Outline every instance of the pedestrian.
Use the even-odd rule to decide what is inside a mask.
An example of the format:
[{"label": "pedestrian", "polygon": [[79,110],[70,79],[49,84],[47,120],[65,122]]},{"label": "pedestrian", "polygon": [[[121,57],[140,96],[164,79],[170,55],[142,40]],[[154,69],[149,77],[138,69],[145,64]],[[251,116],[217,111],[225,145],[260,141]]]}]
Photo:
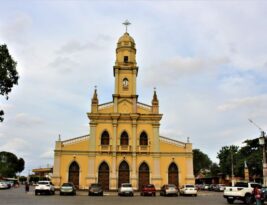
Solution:
[{"label": "pedestrian", "polygon": [[256,201],[256,205],[261,205],[261,191],[259,187],[257,186],[255,186],[253,192],[254,197]]},{"label": "pedestrian", "polygon": [[29,183],[27,181],[25,184],[25,191],[26,193],[29,192],[30,186],[29,188]]}]

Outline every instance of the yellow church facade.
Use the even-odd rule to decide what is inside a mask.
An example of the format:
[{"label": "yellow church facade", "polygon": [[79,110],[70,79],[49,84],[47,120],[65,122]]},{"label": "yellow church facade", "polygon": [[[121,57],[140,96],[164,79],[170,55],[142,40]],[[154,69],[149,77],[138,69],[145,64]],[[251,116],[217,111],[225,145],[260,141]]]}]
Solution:
[{"label": "yellow church facade", "polygon": [[127,182],[131,183],[135,190],[139,190],[142,185],[152,183],[158,190],[164,184],[176,184],[178,187],[184,184],[194,184],[192,144],[188,142],[182,142],[165,137],[160,136],[160,122],[162,115],[159,111],[159,103],[156,91],[154,91],[151,105],[145,104],[138,101],[138,96],[136,92],[136,86],[138,73],[138,69],[136,61],[136,47],[134,39],[126,32],[118,40],[116,51],[116,61],[113,67],[113,73],[115,78],[113,100],[103,104],[99,104],[97,94],[97,90],[95,89],[91,103],[91,112],[87,113],[89,120],[90,131],[87,135],[63,141],[59,139],[56,143],[54,152],[53,183],[58,187],[66,182],[72,182],[81,189],[87,189],[91,183],[100,183],[105,190],[117,190],[121,184]]}]

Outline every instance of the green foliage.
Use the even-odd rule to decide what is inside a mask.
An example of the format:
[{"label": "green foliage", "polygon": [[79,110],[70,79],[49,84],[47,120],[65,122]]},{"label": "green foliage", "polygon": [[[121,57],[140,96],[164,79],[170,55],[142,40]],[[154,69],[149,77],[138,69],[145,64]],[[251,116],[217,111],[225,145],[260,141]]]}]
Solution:
[{"label": "green foliage", "polygon": [[[18,82],[19,77],[16,68],[17,63],[14,61],[12,57],[9,53],[8,49],[6,45],[0,45],[0,94],[6,97],[6,99],[8,99],[8,95],[11,91],[14,84],[15,86]],[[4,111],[2,110],[0,110],[0,122],[4,121],[3,120]]]},{"label": "green foliage", "polygon": [[17,156],[12,153],[2,151],[4,152],[0,152],[0,177],[14,177],[17,175],[15,174],[24,170],[24,164],[25,164],[23,159],[21,158],[18,159]]},{"label": "green foliage", "polygon": [[198,174],[201,169],[209,169],[212,163],[212,162],[208,156],[208,155],[202,152],[198,149],[194,149],[193,152],[193,158],[194,174],[196,176]]},{"label": "green foliage", "polygon": [[232,171],[232,162],[234,166],[235,167],[237,159],[237,153],[240,147],[232,145],[230,146],[226,146],[222,147],[218,154],[217,153],[217,157],[219,160],[219,165],[222,173],[226,174],[231,176]]},{"label": "green foliage", "polygon": [[212,163],[210,167],[210,175],[213,176],[217,176],[220,172],[221,174],[221,171],[219,165],[216,163]]},{"label": "green foliage", "polygon": [[222,147],[217,156],[218,160],[219,158],[219,163],[222,174],[223,173],[231,176],[231,166],[233,162],[234,171],[234,176],[244,177],[244,165],[246,161],[248,167],[250,176],[256,175],[261,177],[262,173],[262,150],[261,150],[258,142],[258,138],[250,140],[247,140],[244,142],[246,145],[240,148],[237,146],[231,145],[233,146],[228,146]]}]

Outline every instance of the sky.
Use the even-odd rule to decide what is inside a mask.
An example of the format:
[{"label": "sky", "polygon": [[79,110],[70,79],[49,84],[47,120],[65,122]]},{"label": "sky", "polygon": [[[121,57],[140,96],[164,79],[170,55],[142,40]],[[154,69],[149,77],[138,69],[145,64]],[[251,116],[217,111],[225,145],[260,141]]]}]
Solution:
[{"label": "sky", "polygon": [[160,108],[163,117],[161,121],[160,135],[184,142],[189,138],[194,148],[206,153],[214,162],[218,162],[217,154],[222,147],[232,145],[242,146],[245,140],[259,137],[260,133],[259,129],[247,120],[252,119],[258,126],[267,132],[267,2],[254,0],[224,0],[131,1],[47,0],[10,0],[12,1],[0,0],[0,44],[7,44],[10,53],[16,62],[20,78],[17,86],[13,88],[8,100],[0,96],[0,108],[5,110],[4,122],[0,124],[0,151],[9,151],[24,159],[26,163],[23,174],[29,174],[33,168],[52,166],[53,162],[53,151],[58,135],[64,140],[84,135],[89,133],[89,122],[86,113],[90,112],[94,86],[97,86],[99,103],[111,102],[114,88],[113,66],[115,62],[115,50],[118,39],[126,31],[122,23],[127,19],[132,23],[127,30],[135,40],[139,70],[137,81],[137,91],[140,102],[151,104],[154,86],[156,87]]}]

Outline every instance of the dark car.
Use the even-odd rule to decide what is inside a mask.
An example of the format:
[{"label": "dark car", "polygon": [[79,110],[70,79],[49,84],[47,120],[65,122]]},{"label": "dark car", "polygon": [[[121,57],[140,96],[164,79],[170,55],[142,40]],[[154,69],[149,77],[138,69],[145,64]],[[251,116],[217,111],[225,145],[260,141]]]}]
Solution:
[{"label": "dark car", "polygon": [[76,195],[76,189],[74,185],[75,184],[68,182],[70,183],[63,183],[63,184],[60,188],[60,195]]},{"label": "dark car", "polygon": [[99,196],[103,196],[103,190],[101,184],[95,183],[94,183],[90,185],[88,195],[90,196],[95,195]]},{"label": "dark car", "polygon": [[160,194],[161,196],[174,195],[178,196],[178,191],[179,193],[178,187],[177,189],[176,185],[172,184],[166,184],[162,186],[160,192]]},{"label": "dark car", "polygon": [[152,184],[146,184],[148,185],[143,185],[141,191],[141,196],[149,195],[154,196],[156,196],[156,190],[154,185]]}]

